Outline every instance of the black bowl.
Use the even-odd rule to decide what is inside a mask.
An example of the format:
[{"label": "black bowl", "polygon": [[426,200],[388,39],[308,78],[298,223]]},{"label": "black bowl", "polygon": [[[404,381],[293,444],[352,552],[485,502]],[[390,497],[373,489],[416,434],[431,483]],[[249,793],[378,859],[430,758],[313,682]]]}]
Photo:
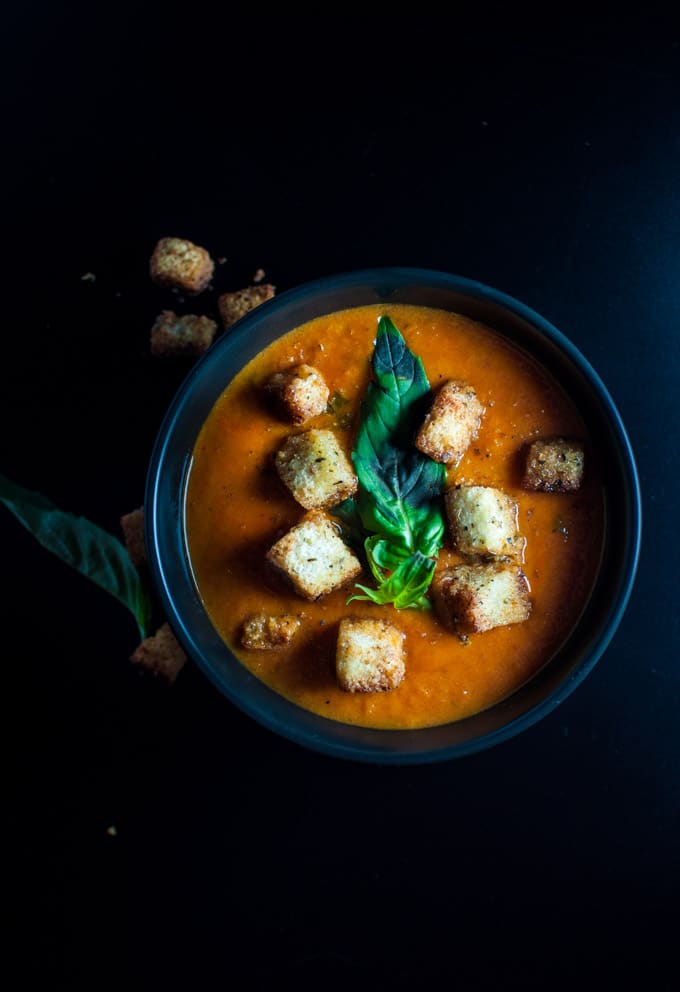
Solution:
[{"label": "black bowl", "polygon": [[[168,620],[187,653],[229,701],[270,730],[304,746],[331,756],[382,764],[425,763],[461,757],[503,742],[550,714],[586,677],[608,646],[622,618],[635,580],[641,533],[641,501],[635,461],[623,422],[603,382],[576,347],[543,317],[512,297],[472,280],[435,271],[407,268],[388,268],[351,272],[314,281],[280,294],[244,316],[232,331],[219,337],[186,378],[164,418],[150,461],[145,497],[145,533],[152,576]],[[394,302],[424,305],[458,312],[489,325],[535,357],[559,381],[574,400],[589,427],[605,483],[605,536],[602,560],[592,594],[570,638],[530,681],[504,700],[478,714],[451,724],[416,730],[377,730],[334,722],[300,708],[264,685],[235,658],[214,628],[204,608],[194,580],[186,542],[184,505],[193,447],[203,423],[228,382],[250,360],[275,339],[312,318],[353,306]]]}]

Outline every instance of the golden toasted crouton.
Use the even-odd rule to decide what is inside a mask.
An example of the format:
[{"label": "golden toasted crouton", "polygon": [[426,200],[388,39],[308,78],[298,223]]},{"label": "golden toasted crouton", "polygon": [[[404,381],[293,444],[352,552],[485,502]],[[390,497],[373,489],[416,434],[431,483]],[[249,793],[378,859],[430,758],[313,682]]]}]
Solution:
[{"label": "golden toasted crouton", "polygon": [[186,663],[187,656],[177,641],[167,621],[160,626],[155,635],[147,638],[141,642],[131,656],[130,661],[139,666],[147,673],[168,683],[173,683]]},{"label": "golden toasted crouton", "polygon": [[518,504],[500,490],[486,486],[462,486],[449,489],[445,495],[445,504],[451,535],[455,545],[462,554],[518,557],[524,549],[524,542],[518,531]]},{"label": "golden toasted crouton", "polygon": [[121,516],[120,521],[127,553],[132,563],[137,566],[146,561],[146,551],[144,535],[144,525],[143,506]]},{"label": "golden toasted crouton", "polygon": [[163,237],[157,243],[150,260],[150,278],[158,285],[177,289],[189,295],[195,295],[203,291],[209,284],[214,270],[214,263],[207,250],[185,239],[173,237]]},{"label": "golden toasted crouton", "polygon": [[391,690],[397,687],[403,679],[405,672],[404,649],[404,634],[389,622],[379,619],[363,619],[346,617],[340,620],[336,652],[336,675],[340,688],[349,692],[371,692]]},{"label": "golden toasted crouton", "polygon": [[358,481],[351,464],[334,433],[329,430],[311,429],[303,433],[289,436],[275,456],[275,463],[279,476],[297,501],[306,509],[330,507],[337,505],[357,491]]},{"label": "golden toasted crouton", "polygon": [[279,648],[288,644],[292,639],[300,627],[300,619],[293,615],[284,615],[272,616],[261,612],[248,617],[244,623],[241,636],[241,645],[248,649],[266,650]]},{"label": "golden toasted crouton", "polygon": [[272,284],[266,283],[243,288],[239,290],[222,294],[218,299],[218,308],[224,329],[231,327],[238,320],[255,307],[274,297],[276,290]]},{"label": "golden toasted crouton", "polygon": [[522,484],[525,489],[546,492],[571,492],[579,489],[583,478],[585,457],[583,444],[578,441],[561,438],[534,440],[527,448]]},{"label": "golden toasted crouton", "polygon": [[478,432],[484,410],[476,395],[474,388],[467,383],[453,380],[446,383],[439,389],[419,431],[415,443],[417,448],[435,461],[446,464],[457,464]]},{"label": "golden toasted crouton", "polygon": [[307,600],[314,600],[344,585],[360,574],[361,564],[343,541],[336,526],[325,512],[313,509],[305,515],[301,522],[289,530],[267,553],[266,559],[287,576],[297,592]]},{"label": "golden toasted crouton", "polygon": [[528,585],[525,576],[519,567],[495,562],[457,565],[435,573],[431,587],[436,608],[441,621],[451,629],[461,633],[484,632],[496,627],[521,622],[529,617],[531,610]]},{"label": "golden toasted crouton", "polygon": [[206,316],[189,315],[179,316],[170,310],[164,310],[157,317],[152,327],[150,339],[150,350],[153,355],[200,355],[208,349],[214,340],[217,329],[217,323]]},{"label": "golden toasted crouton", "polygon": [[270,378],[265,385],[265,389],[275,398],[287,417],[295,424],[299,425],[324,412],[328,406],[329,390],[321,373],[314,367],[303,363],[275,373]]}]

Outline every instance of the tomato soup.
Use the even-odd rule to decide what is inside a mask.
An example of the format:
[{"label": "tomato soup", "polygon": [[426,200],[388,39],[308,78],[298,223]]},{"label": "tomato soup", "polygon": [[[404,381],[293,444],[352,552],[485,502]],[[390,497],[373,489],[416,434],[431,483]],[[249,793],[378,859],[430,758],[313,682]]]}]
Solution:
[{"label": "tomato soup", "polygon": [[[423,728],[456,721],[490,707],[516,690],[546,664],[575,626],[592,589],[600,558],[604,531],[602,483],[589,453],[587,428],[570,398],[536,361],[491,328],[459,314],[411,305],[372,305],[339,311],[310,321],[272,343],[240,371],[226,387],[205,422],[194,449],[186,500],[187,543],[198,590],[214,626],[239,661],[273,690],[306,709],[335,721],[383,729]],[[434,610],[402,609],[358,601],[346,603],[354,587],[342,588],[310,603],[273,575],[264,558],[268,550],[305,512],[278,478],[273,457],[290,433],[313,426],[333,430],[349,456],[362,400],[368,381],[378,319],[389,315],[411,349],[422,360],[432,388],[451,378],[471,383],[485,409],[478,434],[459,463],[447,469],[448,485],[481,485],[499,488],[519,504],[519,529],[526,542],[522,567],[530,587],[532,608],[528,620],[462,638],[441,624]],[[338,623],[343,616],[384,618],[405,633],[406,675],[397,688],[385,692],[351,693],[341,690],[334,675]],[[568,493],[529,492],[522,488],[520,456],[524,445],[535,438],[558,435],[578,439],[585,443],[587,471],[579,491]],[[300,362],[316,367],[329,385],[332,400],[327,411],[302,428],[293,428],[272,406],[263,386],[273,373]],[[245,619],[259,612],[275,615],[294,614],[302,620],[297,634],[287,646],[273,650],[245,650],[239,640]],[[439,556],[438,568],[461,561],[448,535]],[[358,578],[364,584],[373,584],[368,574]]]}]

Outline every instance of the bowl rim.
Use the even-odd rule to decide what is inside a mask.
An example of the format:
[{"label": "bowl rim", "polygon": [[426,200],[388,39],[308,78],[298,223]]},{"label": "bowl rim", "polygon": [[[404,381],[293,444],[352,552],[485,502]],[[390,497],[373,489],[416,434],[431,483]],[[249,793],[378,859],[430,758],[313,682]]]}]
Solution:
[{"label": "bowl rim", "polygon": [[[535,310],[513,296],[477,280],[435,269],[412,267],[376,267],[348,271],[312,279],[284,291],[244,315],[200,356],[176,391],[158,429],[148,465],[144,499],[144,527],[150,576],[168,621],[189,657],[229,701],[270,731],[298,745],[328,756],[375,764],[423,764],[459,758],[488,749],[519,734],[546,717],[580,685],[607,649],[626,611],[637,573],[642,535],[641,489],[635,457],[623,420],[605,384],[586,357],[563,332]],[[184,493],[167,494],[169,465],[173,457],[171,442],[205,369],[250,336],[254,327],[308,299],[349,290],[391,285],[444,289],[499,308],[527,323],[571,362],[600,406],[616,444],[616,452],[624,480],[625,543],[615,589],[608,602],[606,619],[601,623],[567,678],[540,700],[498,728],[471,739],[437,746],[418,746],[429,734],[431,738],[448,727],[460,728],[502,708],[509,700],[502,700],[487,710],[451,724],[412,730],[385,730],[341,724],[307,711],[279,695],[246,670],[218,635],[221,647],[246,675],[240,687],[229,686],[198,646],[183,607],[178,605],[178,593],[169,574],[178,553],[186,555],[186,569],[191,570],[185,543],[165,555],[161,524],[164,513],[182,518]],[[174,452],[174,471],[182,460],[181,476],[186,481],[190,452]],[[194,586],[193,601],[196,606],[197,592]]]}]

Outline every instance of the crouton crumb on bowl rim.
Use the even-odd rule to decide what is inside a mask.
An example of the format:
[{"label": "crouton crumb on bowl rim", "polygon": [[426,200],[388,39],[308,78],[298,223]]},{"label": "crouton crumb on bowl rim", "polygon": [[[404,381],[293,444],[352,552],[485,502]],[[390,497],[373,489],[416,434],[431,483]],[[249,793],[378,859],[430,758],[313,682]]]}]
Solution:
[{"label": "crouton crumb on bowl rim", "polygon": [[[538,313],[505,293],[465,277],[419,268],[376,268],[317,279],[279,294],[245,315],[199,359],[183,383],[165,415],[150,459],[145,494],[145,539],[152,578],[172,628],[187,653],[227,699],[267,729],[302,746],[327,755],[366,763],[403,765],[441,761],[469,755],[508,740],[551,713],[582,682],[606,650],[621,621],[634,584],[641,538],[641,501],[635,458],[622,420],[601,378],[569,339]],[[489,326],[532,355],[557,378],[576,403],[593,436],[597,438],[605,487],[605,530],[602,559],[590,599],[569,638],[537,674],[508,697],[477,714],[452,723],[412,730],[381,730],[329,720],[294,704],[265,685],[236,659],[214,627],[199,597],[189,556],[185,528],[185,500],[194,444],[203,424],[220,394],[238,371],[275,339],[313,318],[357,306],[389,303],[414,304],[457,312]]]}]

